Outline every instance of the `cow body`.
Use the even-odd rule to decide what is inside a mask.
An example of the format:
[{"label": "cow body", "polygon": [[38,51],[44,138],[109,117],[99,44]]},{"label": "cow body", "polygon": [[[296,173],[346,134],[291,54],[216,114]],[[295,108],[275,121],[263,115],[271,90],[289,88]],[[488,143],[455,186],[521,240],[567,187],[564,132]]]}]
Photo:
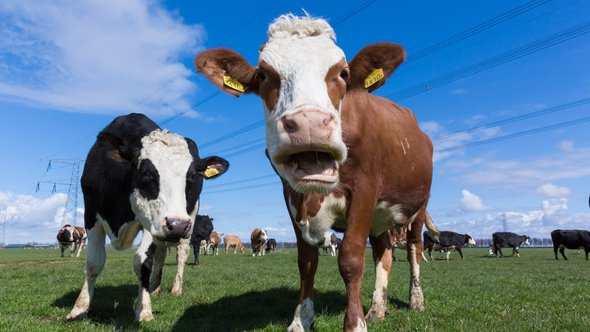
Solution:
[{"label": "cow body", "polygon": [[586,260],[588,260],[588,255],[590,251],[590,232],[585,230],[555,230],[551,232],[551,237],[554,249],[555,259],[558,260],[558,249],[565,260],[568,260],[564,253],[566,248],[569,249],[577,249],[579,254],[579,249],[583,248],[586,256]]},{"label": "cow body", "polygon": [[423,242],[424,248],[427,248],[428,252],[430,258],[433,259],[432,254],[432,250],[440,250],[446,252],[446,259],[448,262],[451,250],[457,250],[459,253],[462,260],[464,259],[461,248],[465,245],[474,245],[476,244],[472,237],[468,234],[460,234],[455,232],[447,231],[441,231],[438,239],[431,233],[427,231],[423,235],[424,240]]},{"label": "cow body", "polygon": [[206,252],[208,253],[211,248],[213,250],[210,254],[219,255],[219,248],[221,244],[221,238],[224,234],[223,233],[219,233],[215,231],[212,231],[209,237],[209,240],[207,245]]},{"label": "cow body", "polygon": [[520,246],[524,244],[529,245],[529,237],[525,235],[519,235],[514,233],[508,232],[497,232],[492,234],[492,244],[490,249],[490,253],[495,254],[497,258],[499,252],[500,256],[498,257],[504,257],[501,248],[509,247],[513,249],[512,256],[515,254],[520,258],[519,250]]},{"label": "cow body", "polygon": [[229,252],[230,248],[234,247],[233,248],[234,250],[234,254],[236,254],[238,249],[243,255],[245,251],[245,250],[244,246],[238,236],[231,235],[227,235],[224,237],[225,251],[226,256]]},{"label": "cow body", "polygon": [[290,331],[309,330],[314,318],[313,288],[318,259],[318,245],[330,229],[345,233],[338,259],[339,268],[348,296],[344,330],[367,330],[361,300],[361,289],[367,237],[371,242],[376,271],[376,280],[373,301],[366,319],[381,320],[387,311],[387,288],[392,258],[387,230],[407,228],[408,259],[410,263],[410,309],[423,311],[424,301],[419,278],[419,264],[422,251],[421,234],[430,192],[432,173],[432,142],[420,129],[413,112],[388,100],[369,93],[381,86],[406,57],[402,46],[386,43],[368,45],[347,64],[344,53],[335,43],[335,34],[327,22],[321,19],[283,15],[269,26],[267,42],[261,48],[257,67],[250,66],[242,56],[231,50],[219,49],[202,52],[195,60],[196,68],[221,89],[231,94],[256,93],[262,98],[266,122],[267,155],[273,168],[282,180],[284,195],[297,239],[300,291]]},{"label": "cow body", "polygon": [[66,248],[70,248],[70,257],[73,257],[75,251],[78,258],[86,242],[87,236],[86,231],[84,227],[73,226],[66,224],[60,230],[57,235],[57,238],[59,245],[61,253],[61,257],[64,257],[64,252]]},{"label": "cow body", "polygon": [[251,236],[251,247],[253,252],[253,256],[259,255],[257,256],[265,255],[266,242],[268,238],[267,233],[264,229],[257,228],[252,231]]},{"label": "cow body", "polygon": [[336,250],[338,246],[338,239],[335,233],[328,233],[330,234],[325,234],[324,237],[323,241],[319,244],[319,248],[323,249],[326,254],[328,250],[331,256],[336,256]]},{"label": "cow body", "polygon": [[190,244],[192,245],[195,258],[194,264],[199,266],[199,258],[200,248],[205,248],[204,253],[207,254],[207,250],[208,240],[214,228],[212,223],[213,219],[206,215],[198,215],[195,222],[190,240]]},{"label": "cow body", "polygon": [[274,238],[270,238],[266,243],[266,250],[264,250],[268,253],[273,252],[276,250],[277,244],[276,240]]},{"label": "cow body", "polygon": [[105,264],[105,236],[109,237],[113,248],[120,250],[130,248],[137,234],[142,230],[142,239],[134,258],[134,269],[139,281],[139,291],[136,303],[136,321],[148,321],[154,319],[151,308],[150,291],[159,291],[162,270],[166,254],[166,242],[177,244],[178,266],[171,293],[181,295],[184,265],[189,249],[189,239],[199,204],[203,180],[222,174],[228,167],[227,161],[218,157],[199,158],[196,144],[191,140],[160,129],[153,121],[141,114],[130,114],[118,117],[99,133],[97,140],[91,149],[86,160],[81,182],[85,205],[84,223],[88,233],[88,253],[85,282],[73,308],[67,317],[68,320],[80,318],[88,312],[96,281]]}]

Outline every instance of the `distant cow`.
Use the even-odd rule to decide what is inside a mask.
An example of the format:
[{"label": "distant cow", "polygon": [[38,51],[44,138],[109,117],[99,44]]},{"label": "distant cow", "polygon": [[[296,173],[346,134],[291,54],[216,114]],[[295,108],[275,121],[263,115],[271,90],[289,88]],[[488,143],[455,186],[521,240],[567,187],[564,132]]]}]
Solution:
[{"label": "distant cow", "polygon": [[70,251],[70,257],[73,257],[75,251],[77,251],[76,256],[78,258],[85,244],[87,237],[86,231],[84,227],[72,226],[66,223],[60,230],[57,235],[57,238],[61,252],[61,257],[64,257],[64,252],[66,247],[69,247]]},{"label": "distant cow", "polygon": [[268,239],[266,231],[262,229],[258,228],[257,228],[252,231],[251,236],[251,247],[253,252],[253,256],[259,255],[257,256],[265,255],[265,250],[266,240]]},{"label": "distant cow", "polygon": [[192,233],[190,240],[190,244],[193,246],[193,250],[195,258],[194,263],[195,265],[199,265],[199,257],[200,247],[204,246],[206,255],[207,243],[209,237],[212,232],[214,227],[212,221],[215,220],[207,215],[198,215],[195,221]]},{"label": "distant cow", "polygon": [[238,249],[243,254],[245,253],[245,249],[243,244],[238,236],[230,235],[226,235],[224,238],[225,250],[225,254],[227,255],[229,251],[229,249],[233,247],[234,249],[234,254],[236,254]]},{"label": "distant cow", "polygon": [[274,252],[277,246],[277,243],[275,239],[274,238],[270,238],[266,243],[266,252]]},{"label": "distant cow", "polygon": [[96,281],[105,264],[105,235],[109,237],[113,248],[123,250],[131,247],[137,234],[142,231],[141,241],[134,258],[134,270],[139,280],[139,291],[135,305],[136,321],[149,321],[153,319],[151,306],[150,291],[159,291],[163,267],[166,256],[166,242],[177,243],[177,271],[172,290],[175,295],[181,295],[184,266],[189,250],[189,239],[198,210],[203,181],[223,174],[229,166],[226,160],[216,156],[200,159],[195,141],[160,129],[157,124],[142,114],[130,114],[118,117],[100,132],[86,159],[81,182],[85,206],[84,220],[88,235],[88,253],[85,282],[73,308],[66,318],[69,320],[80,318],[89,311]]},{"label": "distant cow", "polygon": [[514,233],[508,232],[497,232],[492,234],[492,244],[490,247],[490,254],[495,254],[497,258],[499,253],[501,258],[503,255],[501,248],[507,247],[511,247],[513,249],[512,256],[516,253],[519,258],[519,250],[520,246],[524,244],[529,245],[529,237],[525,235],[519,235]]},{"label": "distant cow", "polygon": [[219,233],[215,231],[212,231],[209,237],[209,239],[206,248],[206,254],[208,254],[210,249],[212,248],[213,249],[211,253],[211,254],[218,255],[219,253],[219,248],[221,244],[221,238],[224,234],[223,233]]},{"label": "distant cow", "polygon": [[338,239],[335,233],[331,232],[333,233],[325,234],[323,240],[318,246],[324,250],[324,254],[328,250],[331,256],[336,256],[336,251],[338,244]]},{"label": "distant cow", "polygon": [[462,247],[467,244],[472,245],[477,244],[469,234],[460,234],[455,232],[449,231],[441,231],[438,240],[429,231],[425,231],[423,235],[424,248],[428,249],[429,258],[433,259],[432,254],[432,250],[441,250],[446,252],[446,260],[449,261],[450,251],[453,250],[457,250],[462,260],[464,259],[462,252]]},{"label": "distant cow", "polygon": [[566,248],[569,249],[578,249],[583,248],[586,256],[586,260],[588,260],[588,255],[590,251],[590,232],[585,230],[555,230],[551,232],[551,237],[553,244],[555,259],[558,260],[558,254],[557,256],[558,249],[565,260],[568,260],[564,253]]}]

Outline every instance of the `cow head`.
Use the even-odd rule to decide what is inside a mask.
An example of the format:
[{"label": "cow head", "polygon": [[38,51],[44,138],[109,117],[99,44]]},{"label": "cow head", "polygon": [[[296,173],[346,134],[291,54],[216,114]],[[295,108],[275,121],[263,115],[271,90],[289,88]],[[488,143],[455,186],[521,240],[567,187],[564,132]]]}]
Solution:
[{"label": "cow head", "polygon": [[530,245],[529,241],[530,237],[525,235],[524,237],[524,241],[521,243],[524,245]]},{"label": "cow head", "polygon": [[73,226],[69,225],[64,225],[60,230],[57,235],[57,241],[61,243],[65,243],[74,242],[74,232],[75,228]]},{"label": "cow head", "polygon": [[216,177],[224,173],[229,166],[228,162],[222,158],[214,156],[201,159],[198,154],[197,146],[192,140],[160,129],[155,129],[141,139],[141,146],[132,151],[126,151],[132,149],[124,138],[107,135],[99,138],[107,148],[113,149],[111,155],[117,155],[121,162],[129,165],[131,176],[131,186],[130,203],[136,219],[140,221],[144,229],[152,234],[156,238],[168,241],[177,241],[181,238],[188,238],[191,233],[199,204],[199,196],[202,189],[203,179],[208,179]]},{"label": "cow head", "polygon": [[235,96],[245,93],[255,93],[262,98],[265,113],[267,149],[270,161],[279,175],[289,183],[292,188],[301,193],[314,192],[326,193],[335,188],[339,181],[339,170],[347,157],[347,148],[344,142],[341,117],[342,103],[346,92],[355,89],[365,89],[372,91],[384,84],[385,80],[405,58],[405,51],[398,45],[384,43],[367,46],[348,64],[344,53],[335,43],[335,32],[325,20],[304,16],[282,15],[268,27],[268,41],[261,47],[257,67],[252,67],[240,54],[228,49],[213,49],[199,54],[195,60],[195,68],[222,90]]}]

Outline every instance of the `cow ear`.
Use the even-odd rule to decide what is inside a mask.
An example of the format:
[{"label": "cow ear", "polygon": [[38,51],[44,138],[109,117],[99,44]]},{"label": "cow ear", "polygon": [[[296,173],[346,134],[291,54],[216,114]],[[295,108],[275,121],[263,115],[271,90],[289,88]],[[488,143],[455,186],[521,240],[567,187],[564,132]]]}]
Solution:
[{"label": "cow ear", "polygon": [[111,133],[107,132],[100,132],[97,138],[97,143],[103,148],[107,151],[107,156],[118,162],[129,162],[133,159],[134,155],[130,148],[123,139]]},{"label": "cow ear", "polygon": [[219,48],[202,52],[196,56],[194,63],[197,70],[208,78],[212,83],[225,92],[237,97],[244,93],[258,93],[258,87],[253,80],[255,68],[248,63],[240,54],[230,49],[224,48]]},{"label": "cow ear", "polygon": [[215,156],[211,156],[200,160],[199,166],[197,168],[196,172],[205,178],[205,179],[209,179],[217,177],[226,172],[229,167],[229,162],[223,158]]},{"label": "cow ear", "polygon": [[377,43],[365,47],[349,62],[350,74],[350,78],[348,90],[357,88],[366,89],[371,92],[384,85],[387,79],[405,59],[406,53],[402,46],[390,43]]}]

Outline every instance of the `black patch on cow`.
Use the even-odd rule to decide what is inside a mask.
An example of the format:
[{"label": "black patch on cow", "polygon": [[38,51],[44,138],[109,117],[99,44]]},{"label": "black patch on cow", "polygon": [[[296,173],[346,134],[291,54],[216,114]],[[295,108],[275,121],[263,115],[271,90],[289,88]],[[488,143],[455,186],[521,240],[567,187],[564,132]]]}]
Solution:
[{"label": "black patch on cow", "polygon": [[209,241],[210,235],[214,228],[212,222],[214,220],[207,215],[197,215],[194,223],[193,230],[192,235],[191,233],[190,243],[193,247],[193,251],[195,256],[195,265],[199,265],[199,256],[200,242],[203,240]]},{"label": "black patch on cow", "polygon": [[141,278],[140,276],[141,282],[141,286],[147,290],[148,288],[149,290],[149,282],[152,268],[153,264],[153,258],[156,248],[156,246],[153,242],[148,248],[145,253],[146,254],[146,258],[143,262],[141,266]]},{"label": "black patch on cow", "polygon": [[112,231],[117,234],[122,225],[135,219],[129,200],[132,189],[132,176],[137,166],[135,162],[142,146],[140,140],[154,130],[159,129],[159,126],[143,114],[132,113],[125,116],[118,117],[100,132],[95,143],[87,156],[81,181],[82,190],[84,195],[85,211],[84,217],[86,230],[93,229],[98,214],[107,220]]},{"label": "black patch on cow", "polygon": [[152,161],[148,159],[145,159],[141,161],[138,171],[135,174],[134,185],[139,191],[142,196],[149,200],[153,200],[157,198],[159,194],[160,188],[160,178],[159,173]]},{"label": "black patch on cow", "polygon": [[200,160],[198,153],[198,148],[195,142],[189,138],[185,138],[188,146],[188,149],[192,157],[192,161],[187,171],[186,178],[186,183],[185,192],[187,213],[190,215],[193,211],[195,207],[197,201],[202,190],[203,184],[203,178],[197,174],[196,165],[196,161]]}]

